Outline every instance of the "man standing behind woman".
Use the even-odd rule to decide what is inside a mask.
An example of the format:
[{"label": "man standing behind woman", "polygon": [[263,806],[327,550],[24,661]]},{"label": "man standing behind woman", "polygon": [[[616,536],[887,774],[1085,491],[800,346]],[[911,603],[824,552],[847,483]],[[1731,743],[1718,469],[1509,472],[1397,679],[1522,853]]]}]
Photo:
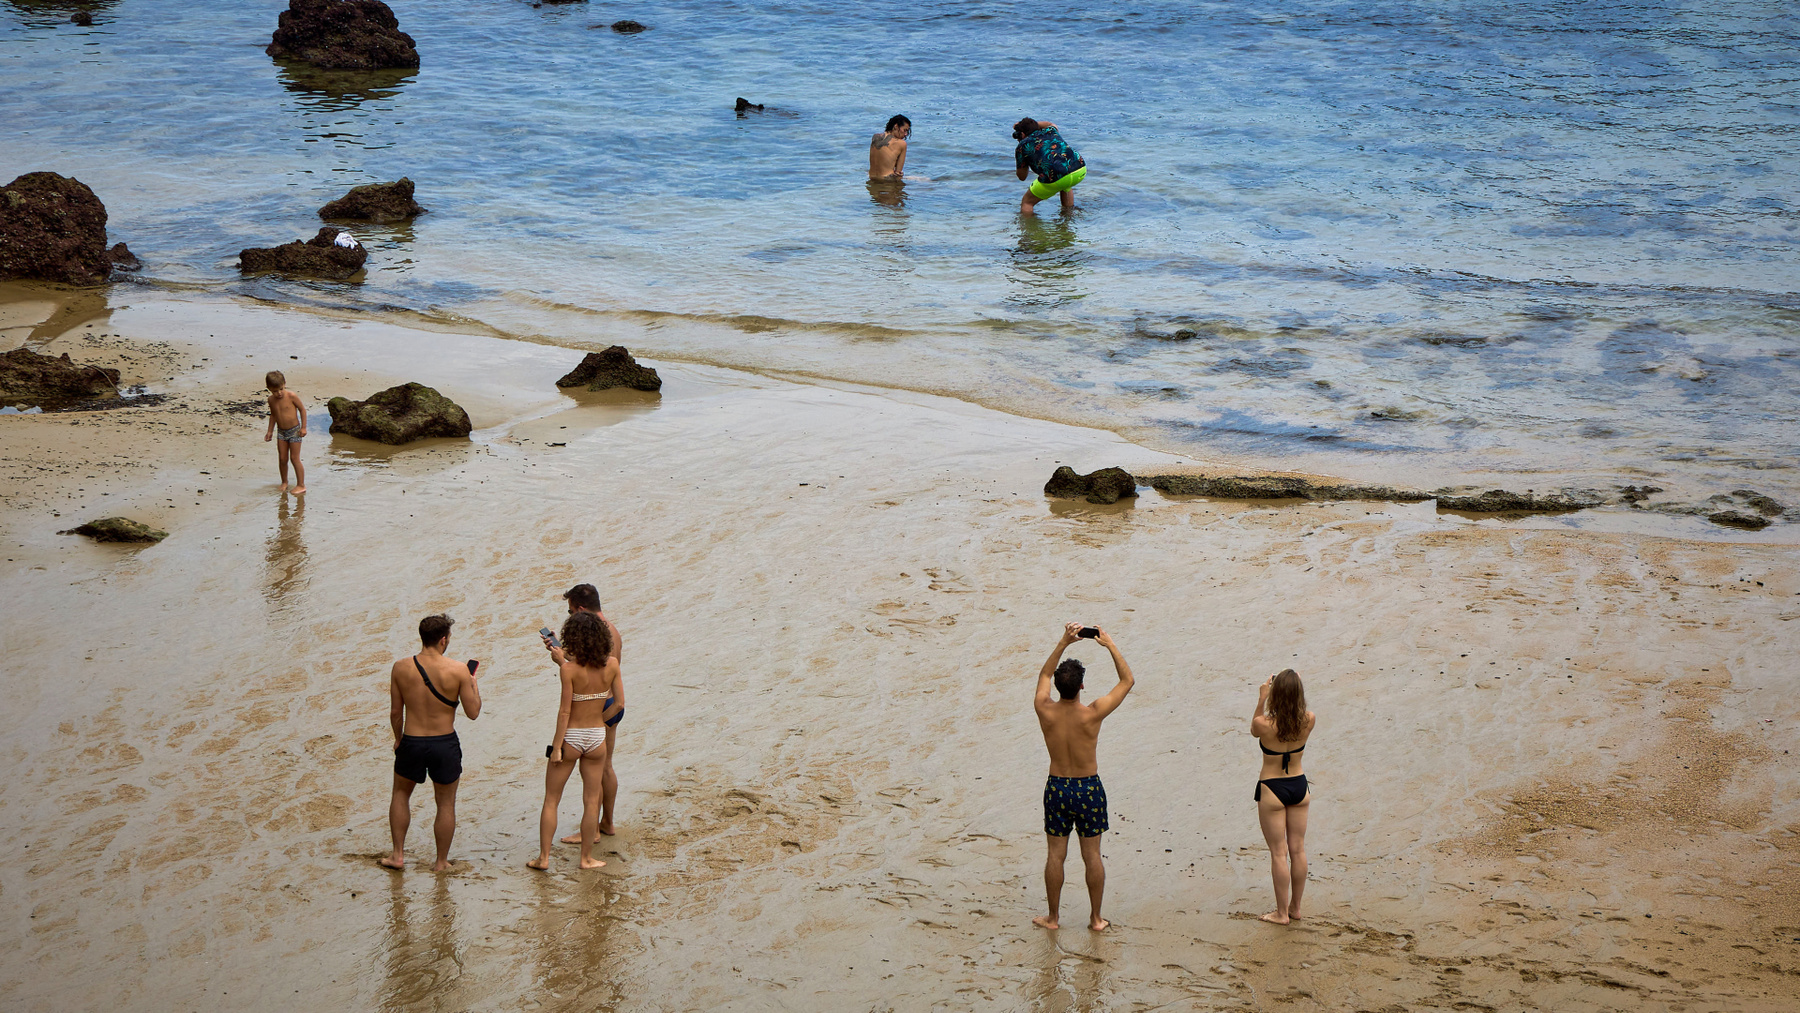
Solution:
[{"label": "man standing behind woman", "polygon": [[1042,200],[1058,194],[1062,210],[1067,211],[1074,209],[1072,189],[1085,178],[1086,170],[1085,160],[1062,136],[1054,123],[1026,117],[1015,123],[1012,135],[1018,142],[1014,152],[1018,180],[1026,180],[1028,170],[1037,173],[1037,181],[1033,182],[1022,198],[1020,209],[1022,214],[1035,214],[1035,206]]},{"label": "man standing behind woman", "polygon": [[1261,827],[1271,852],[1271,866],[1276,908],[1261,919],[1281,925],[1300,918],[1301,900],[1308,872],[1304,844],[1311,793],[1299,758],[1316,724],[1316,715],[1307,709],[1303,685],[1296,671],[1287,668],[1262,683],[1250,728],[1263,754],[1255,795]]},{"label": "man standing behind woman", "polygon": [[623,717],[623,695],[619,680],[619,666],[608,625],[597,615],[584,611],[573,611],[561,629],[562,645],[546,644],[559,667],[560,695],[554,734],[547,751],[546,794],[540,817],[540,855],[527,864],[534,869],[547,870],[557,825],[560,799],[567,781],[578,764],[582,770],[583,813],[580,826],[580,869],[596,869],[606,864],[592,857],[593,844],[599,835],[602,785],[610,756],[611,727]]}]

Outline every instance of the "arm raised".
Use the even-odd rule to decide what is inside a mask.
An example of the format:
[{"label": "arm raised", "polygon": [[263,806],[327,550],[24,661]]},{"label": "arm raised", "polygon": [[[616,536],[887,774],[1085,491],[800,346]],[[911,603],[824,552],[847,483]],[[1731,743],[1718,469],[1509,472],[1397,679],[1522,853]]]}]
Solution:
[{"label": "arm raised", "polygon": [[1118,679],[1116,685],[1107,693],[1094,702],[1093,707],[1103,719],[1119,706],[1135,684],[1135,679],[1129,665],[1108,633],[1102,629],[1097,636],[1097,642],[1108,650],[1114,663]]},{"label": "arm raised", "polygon": [[1040,669],[1034,700],[1037,705],[1044,705],[1050,703],[1054,672],[1066,648],[1077,640],[1081,624],[1076,622],[1071,622],[1066,624],[1061,638]]}]

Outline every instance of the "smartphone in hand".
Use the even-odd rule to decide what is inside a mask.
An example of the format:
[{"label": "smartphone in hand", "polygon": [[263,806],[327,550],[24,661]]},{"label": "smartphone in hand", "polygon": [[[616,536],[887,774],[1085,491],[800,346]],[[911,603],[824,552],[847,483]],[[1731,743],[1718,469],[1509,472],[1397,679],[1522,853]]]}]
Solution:
[{"label": "smartphone in hand", "polygon": [[558,637],[548,626],[540,628],[539,635],[547,639],[552,647],[559,648],[562,646]]},{"label": "smartphone in hand", "polygon": [[1079,638],[1092,639],[1097,638],[1100,632],[1098,627],[1084,627],[1079,630],[1078,635]]},{"label": "smartphone in hand", "polygon": [[476,671],[480,664],[478,660],[472,659],[467,660],[467,666],[471,677],[475,676]]}]

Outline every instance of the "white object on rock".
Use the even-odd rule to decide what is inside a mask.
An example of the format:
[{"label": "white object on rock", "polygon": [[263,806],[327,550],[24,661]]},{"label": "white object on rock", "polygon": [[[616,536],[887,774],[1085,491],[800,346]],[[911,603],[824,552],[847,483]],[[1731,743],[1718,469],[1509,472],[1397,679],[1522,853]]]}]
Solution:
[{"label": "white object on rock", "polygon": [[340,231],[337,235],[334,241],[335,246],[351,249],[359,248],[361,244],[356,239],[352,234],[347,231]]}]

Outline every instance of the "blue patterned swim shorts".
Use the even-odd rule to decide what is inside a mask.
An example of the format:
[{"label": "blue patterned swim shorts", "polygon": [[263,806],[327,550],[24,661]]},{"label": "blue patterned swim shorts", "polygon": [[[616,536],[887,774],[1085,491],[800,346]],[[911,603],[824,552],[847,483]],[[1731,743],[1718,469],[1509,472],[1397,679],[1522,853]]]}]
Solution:
[{"label": "blue patterned swim shorts", "polygon": [[1076,829],[1082,838],[1098,836],[1109,829],[1106,793],[1099,777],[1067,778],[1052,775],[1048,777],[1043,797],[1045,814],[1045,834],[1064,838]]}]

